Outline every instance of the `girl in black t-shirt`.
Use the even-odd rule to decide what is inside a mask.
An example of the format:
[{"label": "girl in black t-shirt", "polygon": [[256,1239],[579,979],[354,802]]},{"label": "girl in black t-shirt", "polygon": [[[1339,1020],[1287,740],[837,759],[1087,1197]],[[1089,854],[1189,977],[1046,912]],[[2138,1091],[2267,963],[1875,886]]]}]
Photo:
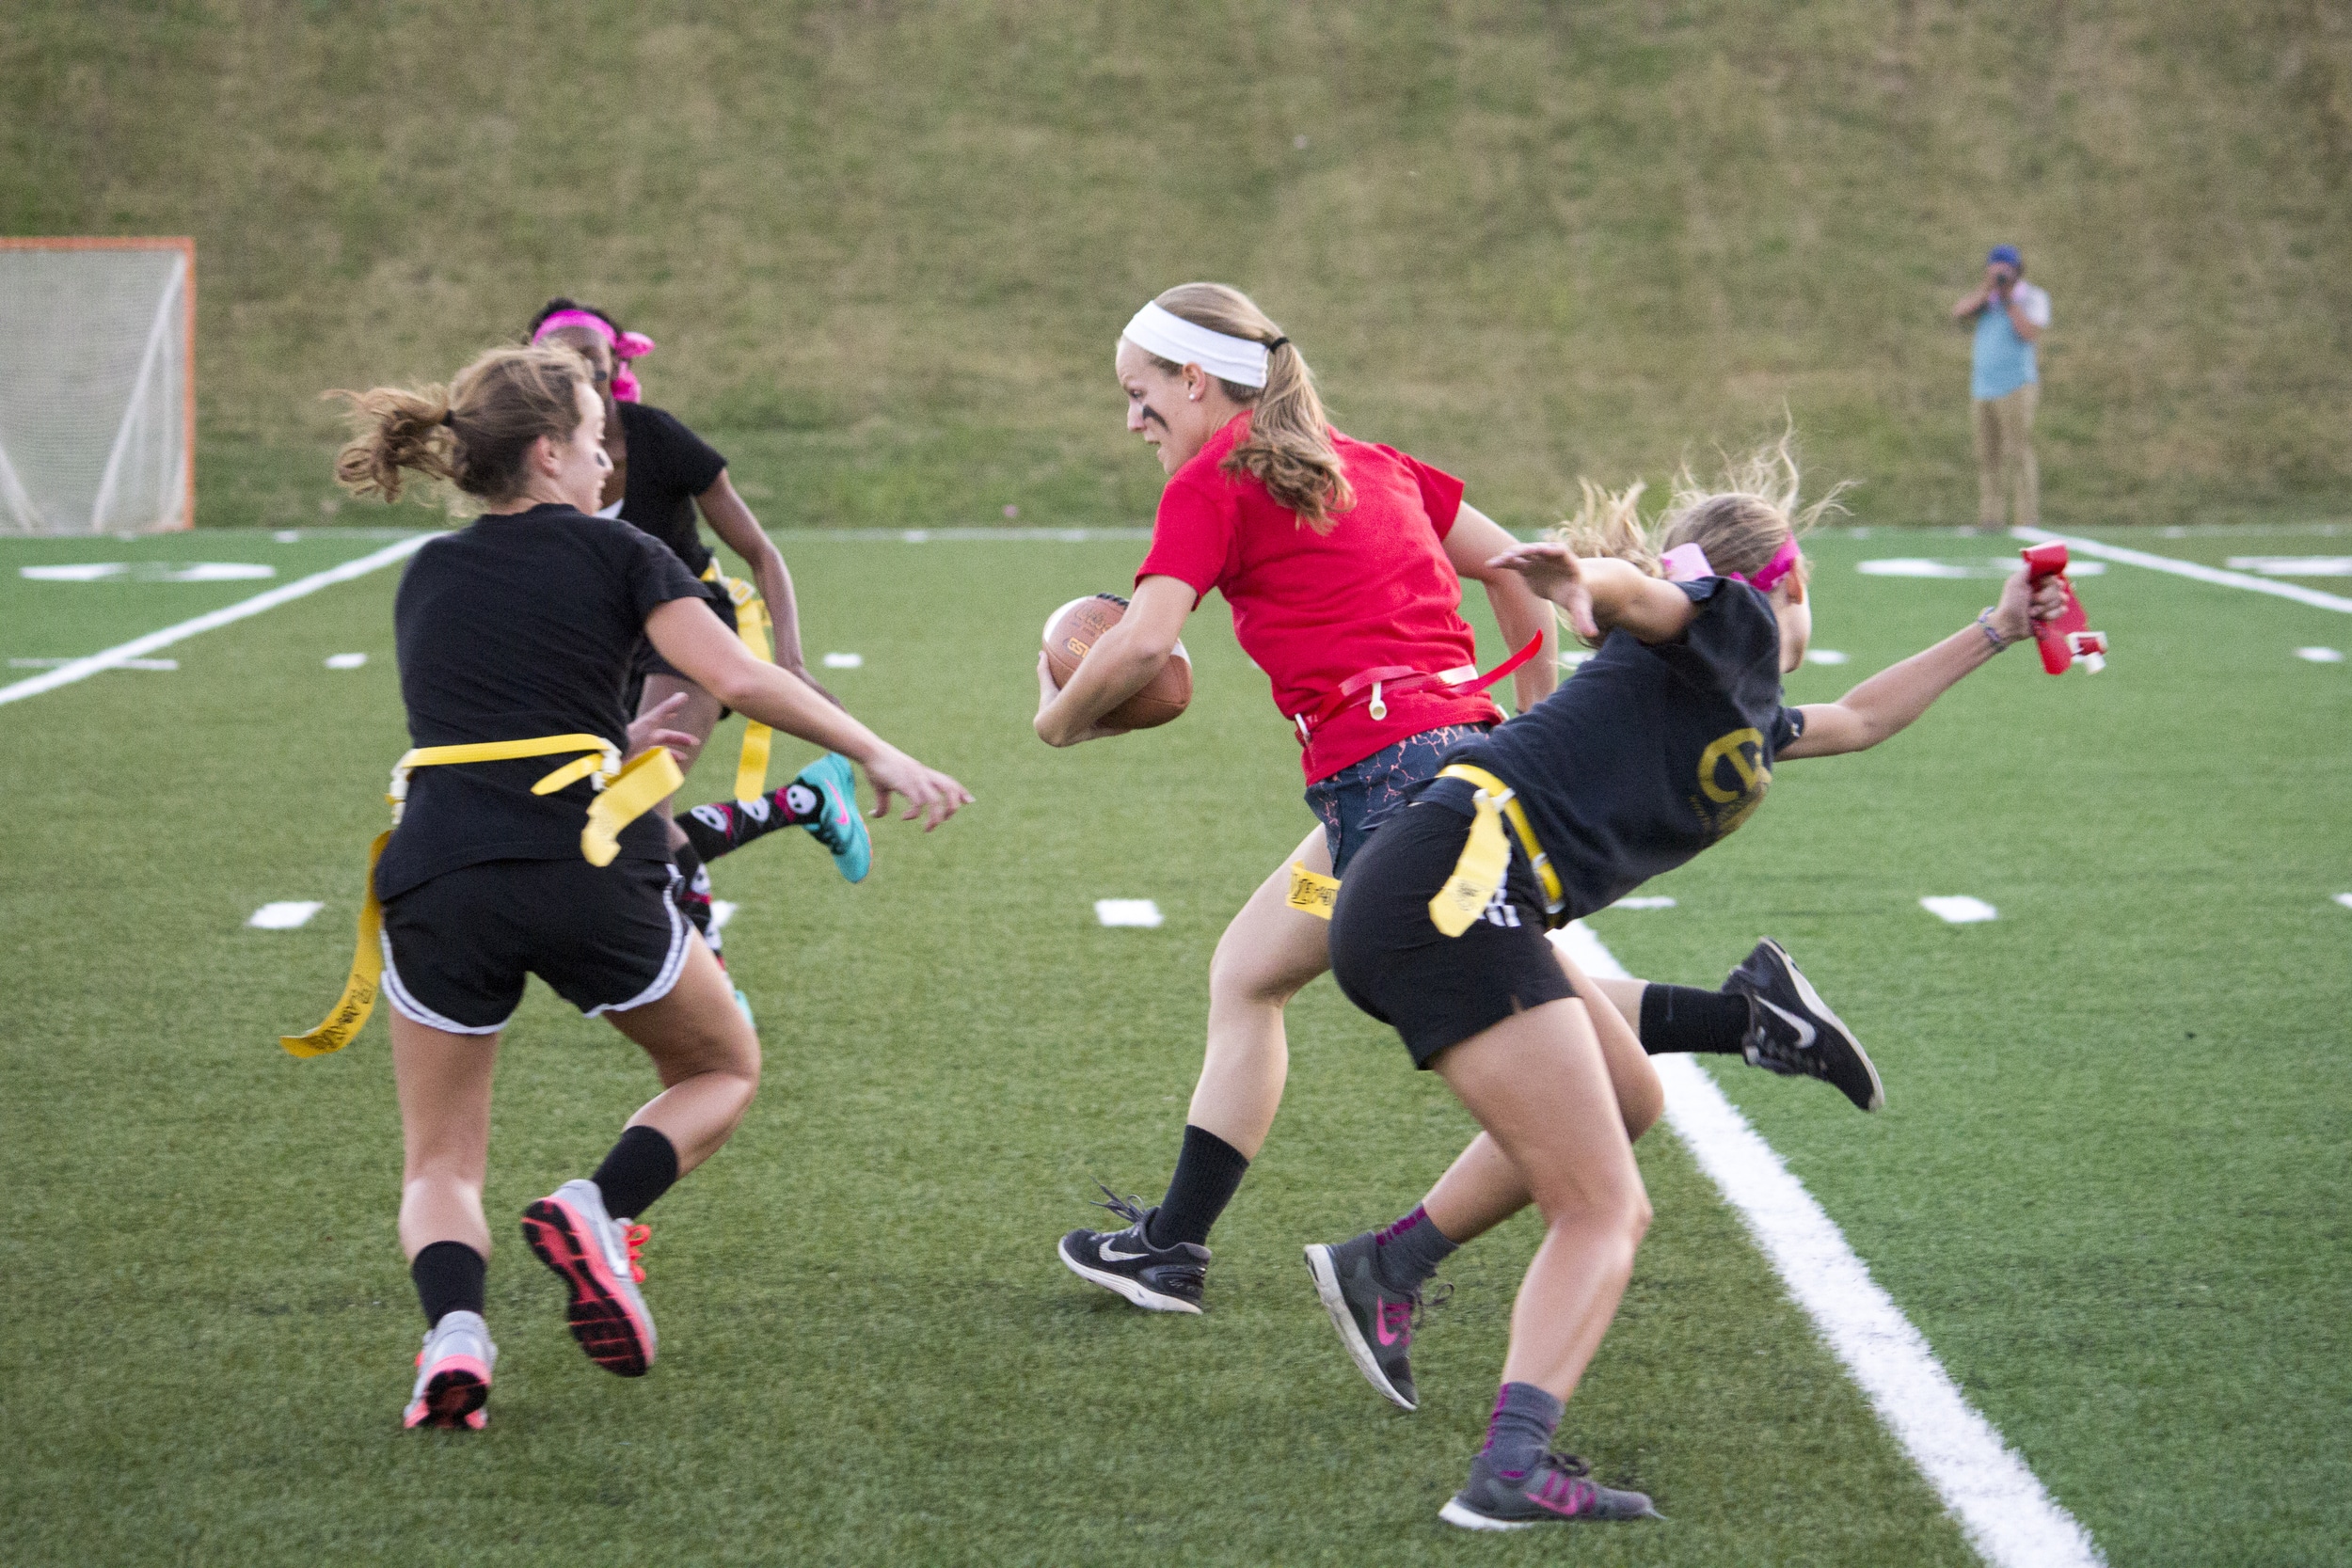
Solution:
[{"label": "girl in black t-shirt", "polygon": [[[1486,1130],[1413,1212],[1385,1230],[1307,1251],[1311,1269],[1349,1353],[1373,1382],[1438,1259],[1534,1201],[1549,1231],[1523,1281],[1486,1445],[1441,1516],[1464,1528],[1512,1529],[1545,1521],[1648,1516],[1647,1497],[1595,1484],[1582,1462],[1548,1451],[1562,1409],[1611,1323],[1650,1214],[1629,1144],[1662,1110],[1662,1092],[1607,992],[1565,969],[1545,930],[1598,909],[1736,830],[1763,800],[1775,761],[1865,750],[1909,725],[1942,692],[2062,607],[2060,593],[2018,572],[1976,624],[1859,685],[1838,703],[1785,707],[1780,677],[1802,662],[1811,630],[1794,470],[1784,447],[1744,466],[1726,493],[1680,493],[1652,537],[1633,513],[1633,494],[1606,499],[1613,526],[1506,551],[1490,564],[1520,572],[1598,651],[1545,703],[1454,752],[1438,777],[1369,841],[1337,896],[1330,937],[1334,976],[1352,1002],[1397,1029],[1417,1065],[1438,1071]],[[1732,983],[1799,1024],[1805,1051],[1828,1051],[1851,1039],[1772,942],[1762,944]]]},{"label": "girl in black t-shirt", "polygon": [[[599,1366],[638,1376],[655,1360],[656,1339],[635,1261],[645,1207],[726,1141],[753,1099],[761,1068],[758,1037],[714,958],[672,906],[668,828],[649,808],[678,776],[659,747],[691,748],[691,738],[663,728],[675,702],[630,721],[619,696],[637,642],[645,638],[704,689],[762,721],[860,760],[886,810],[893,793],[932,828],[972,799],[959,784],[898,752],[787,673],[755,659],[707,610],[694,575],[647,534],[592,514],[610,465],[598,439],[604,408],[578,355],[543,347],[492,350],[443,388],[350,394],[358,433],[339,459],[339,477],[353,490],[396,499],[407,470],[449,480],[487,507],[471,526],[428,544],[406,567],[394,608],[399,667],[413,749],[395,770],[396,822],[373,869],[363,932],[380,899],[382,993],[389,999],[405,1152],[399,1230],[429,1326],[405,1424],[481,1428],[495,1354],[483,1317],[489,1231],[482,1208],[497,1042],[532,972],[589,1016],[605,1015],[651,1057],[665,1089],[639,1111],[592,1178],[571,1180],[524,1211],[526,1241],[568,1287],[570,1329]],[[373,1005],[373,956],[363,947],[344,1005],[317,1032],[287,1042],[299,1055],[341,1048]]]},{"label": "girl in black t-shirt", "polygon": [[[739,612],[727,587],[711,578],[715,556],[698,532],[696,511],[746,563],[773,630],[772,661],[832,698],[807,673],[793,582],[783,557],[729,480],[726,459],[675,416],[643,402],[631,362],[653,350],[651,339],[628,330],[602,309],[558,295],[544,306],[530,324],[529,340],[573,348],[586,359],[605,409],[604,448],[612,463],[593,511],[626,521],[660,542],[699,579],[711,610],[733,631]],[[703,864],[780,827],[801,825],[825,845],[845,879],[861,881],[870,864],[870,843],[856,809],[847,761],[831,754],[755,801],[717,803],[672,822],[671,838],[680,869],[680,904],[716,950],[720,942],[709,927],[710,896]],[[688,764],[725,714],[723,703],[643,641],[630,672],[640,716],[668,706],[670,727],[693,738]]]}]

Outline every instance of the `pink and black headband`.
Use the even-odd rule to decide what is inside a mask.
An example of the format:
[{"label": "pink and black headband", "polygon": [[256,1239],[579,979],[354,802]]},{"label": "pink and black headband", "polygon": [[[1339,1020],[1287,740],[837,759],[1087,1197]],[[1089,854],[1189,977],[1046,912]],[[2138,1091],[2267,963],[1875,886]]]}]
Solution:
[{"label": "pink and black headband", "polygon": [[612,393],[617,402],[638,403],[642,389],[628,362],[651,353],[657,347],[653,340],[640,333],[620,331],[596,312],[580,309],[564,309],[549,315],[535,331],[532,341],[534,345],[557,331],[569,327],[586,327],[606,340],[619,364],[612,380]]},{"label": "pink and black headband", "polygon": [[1702,546],[1692,542],[1664,552],[1660,558],[1661,568],[1667,581],[1691,581],[1720,575],[1747,584],[1767,594],[1803,560],[1794,535],[1785,538],[1768,562],[1754,573],[1717,573],[1710,564]]}]

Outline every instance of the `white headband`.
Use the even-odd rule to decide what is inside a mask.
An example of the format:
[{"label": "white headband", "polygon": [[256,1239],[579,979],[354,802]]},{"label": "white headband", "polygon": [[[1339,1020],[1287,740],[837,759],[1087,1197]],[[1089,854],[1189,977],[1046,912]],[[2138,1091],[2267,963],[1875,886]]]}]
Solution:
[{"label": "white headband", "polygon": [[1197,364],[1217,378],[1258,388],[1265,387],[1269,348],[1263,343],[1221,333],[1183,319],[1153,303],[1147,303],[1127,325],[1121,336],[1144,349],[1176,364]]}]

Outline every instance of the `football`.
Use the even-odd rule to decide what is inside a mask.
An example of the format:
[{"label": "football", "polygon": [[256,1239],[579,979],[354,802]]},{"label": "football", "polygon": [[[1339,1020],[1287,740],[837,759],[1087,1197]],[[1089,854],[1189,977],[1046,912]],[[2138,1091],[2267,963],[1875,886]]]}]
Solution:
[{"label": "football", "polygon": [[[1122,618],[1128,600],[1105,592],[1075,599],[1057,610],[1046,623],[1042,640],[1049,671],[1057,687],[1065,687],[1098,639]],[[1100,720],[1104,727],[1124,731],[1151,728],[1168,723],[1184,711],[1192,697],[1192,675],[1188,654],[1180,640],[1171,657],[1151,682]]]}]

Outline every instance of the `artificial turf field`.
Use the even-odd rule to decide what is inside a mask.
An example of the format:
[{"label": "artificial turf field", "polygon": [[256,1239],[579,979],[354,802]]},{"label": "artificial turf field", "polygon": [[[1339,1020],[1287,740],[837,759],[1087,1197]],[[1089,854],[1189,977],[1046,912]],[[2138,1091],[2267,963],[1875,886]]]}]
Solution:
[{"label": "artificial turf field", "polygon": [[[716,868],[732,967],[758,1008],[770,1075],[741,1134],[649,1216],[661,1365],[639,1384],[597,1373],[563,1333],[556,1285],[502,1227],[489,1309],[503,1355],[485,1434],[404,1434],[396,1423],[421,1324],[393,1235],[400,1145],[381,1023],[339,1057],[298,1064],[273,1043],[325,1012],[347,962],[360,863],[401,731],[385,571],[171,648],[176,673],[114,672],[1,709],[0,1053],[10,1332],[0,1339],[0,1404],[21,1452],[0,1480],[9,1562],[1966,1562],[1970,1549],[1668,1132],[1641,1148],[1657,1216],[1623,1311],[1562,1428],[1602,1477],[1652,1490],[1673,1523],[1473,1539],[1435,1521],[1481,1431],[1533,1223],[1524,1217],[1453,1261],[1457,1292],[1416,1348],[1424,1408],[1397,1413],[1361,1384],[1315,1306],[1297,1251],[1401,1212],[1470,1132],[1444,1089],[1322,980],[1292,1006],[1293,1083],[1282,1120],[1217,1235],[1206,1318],[1148,1317],[1068,1275],[1051,1251],[1102,1180],[1157,1195],[1198,1063],[1208,957],[1229,913],[1308,828],[1288,736],[1214,603],[1188,628],[1200,696],[1168,730],[1057,753],[1030,736],[1035,633],[1052,605],[1127,578],[1137,541],[883,541],[787,538],[813,650],[863,655],[827,679],[880,730],[975,787],[979,803],[932,837],[883,825],[870,882],[850,889],[799,834],[763,842]],[[2117,651],[2107,673],[2050,680],[2020,651],[1974,677],[1882,752],[1784,767],[1769,803],[1734,840],[1651,888],[1677,908],[1600,914],[1593,927],[1635,974],[1710,984],[1764,932],[1784,940],[1878,1057],[1890,1105],[1866,1119],[1823,1086],[1728,1069],[1716,1076],[1817,1196],[1976,1403],[2118,1563],[2333,1563],[2352,1532],[2351,1246],[2344,1018],[2352,964],[2352,666],[2297,659],[2297,646],[2352,646],[2352,619],[2121,565],[2083,584]],[[194,559],[275,563],[278,581],[379,546],[348,535],[213,531],[172,539],[0,545],[0,654],[87,654],[269,585],[26,581],[24,563]],[[652,1081],[635,1049],[535,988],[505,1043],[487,1201],[498,1217],[592,1165]],[[1868,557],[1991,558],[2003,540],[1884,531],[1816,540],[1817,642],[1852,659],[1791,676],[1791,701],[1818,700],[1966,621],[1993,583],[1860,576]],[[2335,540],[2285,534],[2130,542],[2182,557],[2341,551]],[[1967,893],[1998,906],[1994,923],[1946,927],[1915,902]],[[1162,929],[1100,928],[1099,896],[1156,899]],[[246,929],[262,902],[326,899],[303,930]],[[720,744],[689,798],[723,790],[733,749]]]}]

